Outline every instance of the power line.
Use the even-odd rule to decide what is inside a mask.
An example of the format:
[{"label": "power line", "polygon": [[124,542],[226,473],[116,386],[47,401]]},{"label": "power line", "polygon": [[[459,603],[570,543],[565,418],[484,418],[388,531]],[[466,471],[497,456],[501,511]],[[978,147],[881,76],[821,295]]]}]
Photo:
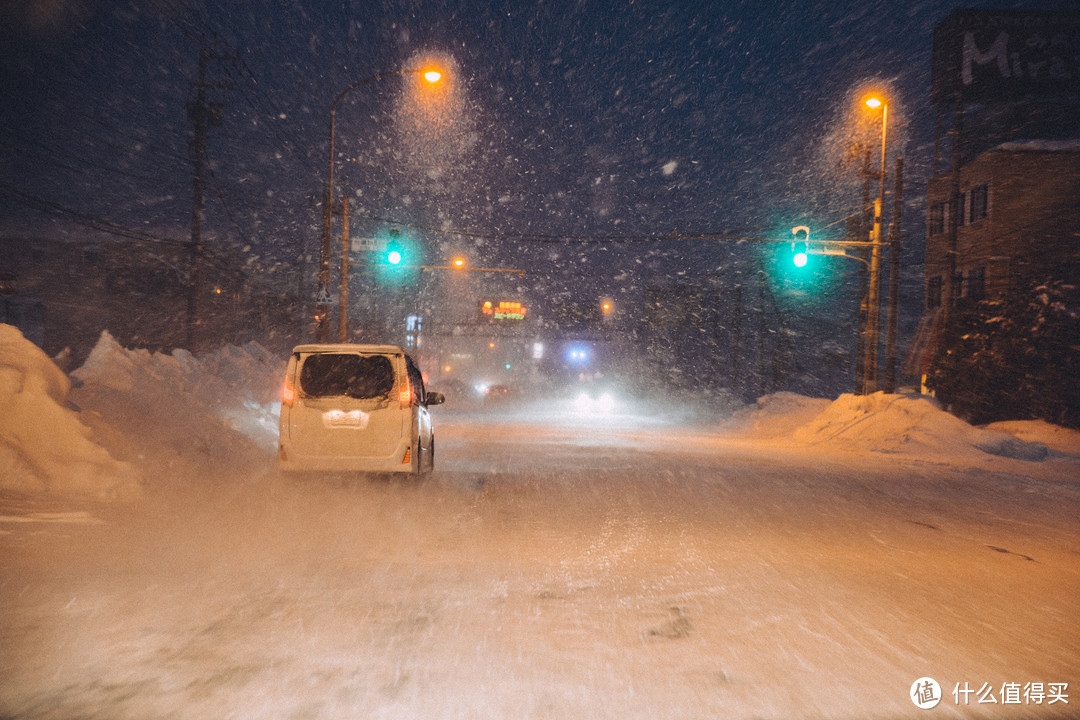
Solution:
[{"label": "power line", "polygon": [[470,229],[450,229],[400,221],[394,219],[368,215],[360,216],[375,222],[402,227],[429,233],[476,239],[584,245],[647,243],[671,241],[707,240],[721,242],[748,243],[791,243],[793,238],[769,238],[723,233],[685,233],[674,230],[667,233],[652,233],[617,235],[612,234],[584,235],[546,233],[508,233]]},{"label": "power line", "polygon": [[[6,128],[0,127],[0,133],[10,136],[18,140],[20,144],[5,145],[12,151],[38,157],[61,169],[67,170],[91,176],[92,171],[101,171],[145,182],[156,182],[160,179],[118,168],[108,166],[71,153],[66,152],[42,142],[25,137]],[[69,164],[63,160],[68,160],[81,164],[84,168]],[[35,152],[26,146],[32,146],[37,148],[39,152]]]},{"label": "power line", "polygon": [[7,195],[20,204],[43,213],[68,220],[76,224],[108,234],[129,239],[179,246],[186,246],[186,242],[154,235],[143,231],[125,227],[109,220],[75,210],[51,201],[45,200],[9,184],[0,181],[0,193]]}]

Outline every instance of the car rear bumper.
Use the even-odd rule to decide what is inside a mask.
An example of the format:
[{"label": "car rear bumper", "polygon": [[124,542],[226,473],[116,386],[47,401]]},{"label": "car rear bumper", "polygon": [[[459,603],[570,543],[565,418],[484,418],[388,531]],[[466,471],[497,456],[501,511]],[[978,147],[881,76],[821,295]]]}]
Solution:
[{"label": "car rear bumper", "polygon": [[415,461],[410,450],[410,445],[402,443],[392,454],[385,456],[346,456],[302,455],[287,443],[279,444],[279,468],[285,471],[307,472],[312,471],[345,472],[413,473]]}]

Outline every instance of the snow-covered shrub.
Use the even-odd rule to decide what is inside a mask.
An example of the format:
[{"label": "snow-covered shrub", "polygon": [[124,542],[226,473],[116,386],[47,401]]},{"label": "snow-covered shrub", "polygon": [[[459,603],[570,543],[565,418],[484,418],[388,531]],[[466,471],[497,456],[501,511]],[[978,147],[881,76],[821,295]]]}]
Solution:
[{"label": "snow-covered shrub", "polygon": [[1043,419],[1060,425],[1080,427],[1080,306],[1080,294],[1074,286],[1057,282],[1040,285],[999,300],[985,300],[971,304],[958,303],[951,322],[941,339],[926,383],[942,402],[975,423],[1015,419]]}]

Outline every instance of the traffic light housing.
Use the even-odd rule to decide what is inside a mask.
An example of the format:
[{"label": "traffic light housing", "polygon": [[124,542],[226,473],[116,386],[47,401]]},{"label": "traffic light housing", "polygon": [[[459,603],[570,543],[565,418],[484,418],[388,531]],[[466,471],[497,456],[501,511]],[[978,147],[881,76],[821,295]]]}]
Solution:
[{"label": "traffic light housing", "polygon": [[375,234],[376,246],[373,253],[371,262],[375,266],[375,278],[378,283],[390,286],[397,286],[413,282],[423,266],[423,248],[421,243],[409,233],[407,227],[387,226]]},{"label": "traffic light housing", "polygon": [[394,266],[402,264],[404,257],[404,249],[401,240],[401,229],[397,227],[391,227],[388,232],[389,236],[386,246],[384,257],[387,263]]},{"label": "traffic light housing", "polygon": [[809,229],[806,225],[792,228],[792,233],[796,240],[792,244],[792,261],[796,268],[802,268],[806,266],[808,261],[808,251]]}]

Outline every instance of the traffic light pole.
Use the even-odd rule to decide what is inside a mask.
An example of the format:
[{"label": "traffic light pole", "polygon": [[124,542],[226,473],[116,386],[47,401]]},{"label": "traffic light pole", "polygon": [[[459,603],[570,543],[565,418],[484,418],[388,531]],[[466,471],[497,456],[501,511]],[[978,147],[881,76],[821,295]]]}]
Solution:
[{"label": "traffic light pole", "polygon": [[346,343],[348,336],[348,292],[349,270],[349,200],[348,196],[343,196],[342,201],[343,226],[341,239],[342,251],[340,274],[339,301],[339,342]]}]

